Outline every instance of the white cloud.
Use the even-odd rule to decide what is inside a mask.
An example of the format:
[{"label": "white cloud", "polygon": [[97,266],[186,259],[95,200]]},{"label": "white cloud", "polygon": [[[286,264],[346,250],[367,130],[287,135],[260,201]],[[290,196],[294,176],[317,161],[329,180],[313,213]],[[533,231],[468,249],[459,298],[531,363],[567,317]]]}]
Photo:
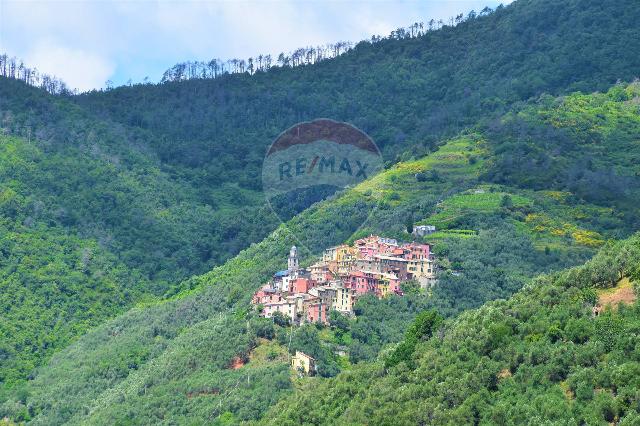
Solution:
[{"label": "white cloud", "polygon": [[97,54],[90,52],[54,44],[50,41],[40,41],[24,56],[25,62],[38,68],[40,72],[56,76],[68,83],[70,87],[84,91],[103,86],[105,81],[109,79],[115,69],[115,64]]},{"label": "white cloud", "polygon": [[374,35],[387,35],[392,29],[432,18],[444,18],[475,8],[479,10],[485,3],[495,7],[499,0],[431,0],[421,1],[357,0],[309,1],[287,0],[241,0],[231,1],[209,0],[177,1],[166,0],[90,1],[64,0],[0,0],[0,49],[23,59],[28,65],[64,79],[71,86],[83,90],[102,87],[108,78],[121,85],[130,78],[139,82],[146,76],[157,81],[164,70],[178,62],[192,59],[229,58],[245,58],[259,54],[287,52],[299,47],[324,44],[337,41],[358,41]]}]

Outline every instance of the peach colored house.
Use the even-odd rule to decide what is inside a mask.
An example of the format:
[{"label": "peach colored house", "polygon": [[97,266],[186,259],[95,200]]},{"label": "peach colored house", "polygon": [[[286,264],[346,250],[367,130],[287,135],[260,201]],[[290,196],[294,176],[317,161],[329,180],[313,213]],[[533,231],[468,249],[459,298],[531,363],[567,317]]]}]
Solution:
[{"label": "peach colored house", "polygon": [[297,278],[290,282],[289,291],[290,293],[295,294],[308,293],[310,289],[314,287],[315,283],[311,280],[307,278]]},{"label": "peach colored house", "polygon": [[410,276],[418,281],[422,287],[429,287],[435,282],[436,274],[434,258],[430,250],[430,246],[427,244],[411,243],[404,246],[408,251],[407,255],[405,257],[408,262],[407,269]]},{"label": "peach colored house", "polygon": [[252,298],[252,303],[256,305],[260,304],[273,303],[278,302],[282,300],[282,296],[278,293],[276,289],[272,288],[268,283],[255,293]]},{"label": "peach colored house", "polygon": [[263,305],[263,316],[267,318],[272,318],[275,313],[279,312],[288,317],[293,321],[297,321],[298,305],[295,300],[282,299],[281,301],[272,303],[267,303]]},{"label": "peach colored house", "polygon": [[[329,268],[329,264],[324,262],[317,262],[310,267],[310,276],[312,280],[320,284],[324,284],[331,280],[333,276]],[[337,264],[336,267],[337,270]]]},{"label": "peach colored house", "polygon": [[300,351],[296,351],[295,355],[291,358],[291,366],[295,371],[309,375],[315,374],[316,370],[316,364],[314,358]]}]

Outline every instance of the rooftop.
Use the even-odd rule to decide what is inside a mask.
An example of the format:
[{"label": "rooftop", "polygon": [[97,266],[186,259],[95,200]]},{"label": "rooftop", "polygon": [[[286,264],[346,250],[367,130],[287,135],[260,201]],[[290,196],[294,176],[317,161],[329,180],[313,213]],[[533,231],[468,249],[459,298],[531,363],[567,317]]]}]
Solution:
[{"label": "rooftop", "polygon": [[386,260],[390,260],[402,262],[407,262],[407,260],[399,257],[382,255],[374,255],[374,258]]}]

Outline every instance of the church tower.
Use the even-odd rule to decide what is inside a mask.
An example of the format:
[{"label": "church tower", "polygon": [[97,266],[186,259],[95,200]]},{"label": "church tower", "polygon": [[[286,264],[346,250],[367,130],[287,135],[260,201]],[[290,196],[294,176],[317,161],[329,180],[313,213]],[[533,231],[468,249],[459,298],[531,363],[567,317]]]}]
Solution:
[{"label": "church tower", "polygon": [[290,252],[288,259],[288,270],[290,273],[295,272],[297,272],[299,268],[298,261],[298,257],[297,250],[296,246],[292,246]]}]

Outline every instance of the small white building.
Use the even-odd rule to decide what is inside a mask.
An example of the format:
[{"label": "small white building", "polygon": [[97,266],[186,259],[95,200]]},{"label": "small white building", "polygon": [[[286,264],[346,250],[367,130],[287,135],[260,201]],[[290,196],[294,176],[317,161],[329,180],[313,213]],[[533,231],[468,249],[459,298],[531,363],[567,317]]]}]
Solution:
[{"label": "small white building", "polygon": [[271,318],[277,312],[279,312],[285,316],[290,318],[292,322],[296,321],[298,312],[299,312],[297,300],[288,298],[281,301],[276,302],[272,303],[267,303],[263,305],[263,316],[267,318]]},{"label": "small white building", "polygon": [[424,236],[432,234],[436,232],[436,227],[432,225],[415,225],[412,234],[419,237],[424,237]]}]

